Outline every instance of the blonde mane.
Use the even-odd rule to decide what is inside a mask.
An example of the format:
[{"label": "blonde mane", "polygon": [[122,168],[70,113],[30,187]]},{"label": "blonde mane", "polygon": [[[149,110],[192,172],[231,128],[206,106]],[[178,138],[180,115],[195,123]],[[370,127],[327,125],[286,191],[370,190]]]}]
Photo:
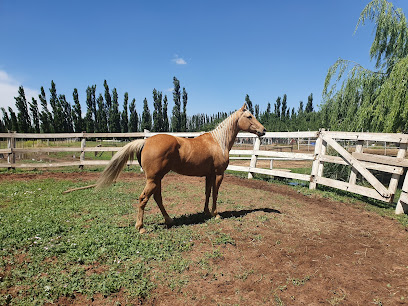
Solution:
[{"label": "blonde mane", "polygon": [[229,151],[230,149],[229,145],[230,147],[231,137],[235,138],[237,131],[238,112],[235,112],[232,114],[224,120],[213,130],[209,132],[212,136],[217,142],[220,146],[223,152],[224,155],[227,150]]}]

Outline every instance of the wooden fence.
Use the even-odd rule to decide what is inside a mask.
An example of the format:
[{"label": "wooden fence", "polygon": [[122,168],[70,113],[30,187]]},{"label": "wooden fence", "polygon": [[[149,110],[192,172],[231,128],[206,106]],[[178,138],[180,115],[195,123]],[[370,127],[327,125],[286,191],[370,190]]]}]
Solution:
[{"label": "wooden fence", "polygon": [[[319,131],[297,132],[268,132],[261,140],[253,134],[247,133],[239,133],[237,137],[239,143],[254,143],[250,150],[236,149],[230,150],[230,160],[248,159],[250,164],[246,166],[229,164],[228,170],[248,172],[248,178],[252,178],[254,174],[261,174],[309,182],[309,189],[315,189],[319,184],[358,194],[386,202],[393,202],[400,178],[408,167],[408,159],[405,159],[408,141],[408,134],[336,132],[321,130]],[[0,163],[0,167],[13,168],[38,168],[49,167],[106,165],[109,160],[85,160],[85,152],[117,152],[121,147],[86,146],[87,139],[116,138],[125,139],[146,138],[158,134],[146,131],[139,133],[90,133],[44,134],[0,133],[0,139],[7,140],[7,148],[0,149],[0,154],[7,155],[7,162]],[[16,163],[16,154],[35,153],[40,152],[78,152],[80,160],[67,162]],[[16,140],[30,140],[44,139],[74,139],[80,141],[80,146],[74,147],[39,147],[19,148],[16,144]],[[311,172],[307,174],[296,173],[282,169],[274,169],[271,162],[275,160],[292,160],[308,161],[312,163]],[[326,163],[345,165],[350,167],[351,172],[347,182],[323,176],[323,170]],[[368,153],[369,143],[392,143],[396,151],[395,156]],[[401,195],[398,201],[396,209],[396,214],[408,213],[408,175],[406,174],[403,182]],[[373,172],[389,173],[390,179],[388,184],[384,184],[377,179]],[[261,150],[261,142],[267,145],[273,143],[273,140],[281,140],[279,144],[286,143],[286,145],[274,146]],[[269,169],[257,167],[258,161],[267,159],[271,161]],[[195,137],[203,133],[168,133],[182,137]],[[307,144],[307,150],[300,150],[300,143]],[[358,183],[358,177],[364,178],[365,184]],[[290,152],[286,152],[283,148],[290,148]],[[297,149],[297,153],[293,151],[293,146]],[[133,161],[127,165],[139,163]]]}]

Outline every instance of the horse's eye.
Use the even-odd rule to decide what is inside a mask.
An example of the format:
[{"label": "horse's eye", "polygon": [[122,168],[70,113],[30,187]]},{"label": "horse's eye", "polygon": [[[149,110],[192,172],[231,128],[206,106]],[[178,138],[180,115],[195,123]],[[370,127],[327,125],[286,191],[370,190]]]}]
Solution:
[{"label": "horse's eye", "polygon": [[252,119],[252,116],[250,115],[246,118],[251,119]]}]

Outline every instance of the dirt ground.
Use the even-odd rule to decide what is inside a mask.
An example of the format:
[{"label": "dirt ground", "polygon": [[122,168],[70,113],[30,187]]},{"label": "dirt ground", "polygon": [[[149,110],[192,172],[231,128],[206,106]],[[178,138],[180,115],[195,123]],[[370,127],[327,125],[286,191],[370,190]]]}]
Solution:
[{"label": "dirt ground", "polygon": [[[185,283],[176,291],[160,285],[143,304],[152,305],[331,305],[391,305],[408,304],[408,234],[406,229],[396,221],[364,209],[364,203],[341,203],[313,194],[307,196],[288,186],[255,180],[249,180],[226,175],[220,192],[233,194],[239,206],[233,210],[226,210],[221,200],[218,207],[222,220],[205,227],[194,224],[187,224],[203,238],[197,239],[191,251],[185,254],[186,258],[193,261],[208,254],[207,269],[202,269],[202,263],[196,262],[178,276]],[[41,174],[1,174],[0,180],[25,180],[49,178],[78,181],[96,180],[98,173],[65,173],[45,172]],[[166,185],[180,183],[180,193],[188,189],[188,185],[202,185],[203,193],[196,196],[204,198],[204,190],[204,179],[168,174],[163,181],[163,196],[165,205],[170,202],[165,193]],[[235,242],[214,246],[204,238],[213,231],[221,231],[228,234]],[[178,216],[202,212],[186,205],[171,205],[168,213]],[[143,184],[144,175],[125,172],[118,179]],[[249,191],[255,195],[250,203],[239,203],[240,193]],[[109,300],[96,298],[93,304],[104,304],[122,300],[121,294]],[[149,214],[161,213],[151,199]],[[218,256],[210,255],[218,252]],[[62,305],[67,301],[61,300]]]}]

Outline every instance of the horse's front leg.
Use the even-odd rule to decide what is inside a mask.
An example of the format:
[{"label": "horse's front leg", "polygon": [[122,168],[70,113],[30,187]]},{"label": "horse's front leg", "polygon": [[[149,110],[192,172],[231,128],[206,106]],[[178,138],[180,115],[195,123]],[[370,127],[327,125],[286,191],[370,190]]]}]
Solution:
[{"label": "horse's front leg", "polygon": [[211,214],[208,207],[210,195],[211,193],[211,189],[213,186],[213,182],[215,181],[215,177],[212,175],[208,175],[210,176],[206,176],[206,183],[205,194],[206,198],[205,199],[204,212],[207,216],[211,216]]},{"label": "horse's front leg", "polygon": [[222,182],[224,175],[224,174],[220,175],[216,175],[215,179],[213,183],[213,202],[211,215],[217,219],[221,218],[217,211],[217,200],[219,188]]}]

